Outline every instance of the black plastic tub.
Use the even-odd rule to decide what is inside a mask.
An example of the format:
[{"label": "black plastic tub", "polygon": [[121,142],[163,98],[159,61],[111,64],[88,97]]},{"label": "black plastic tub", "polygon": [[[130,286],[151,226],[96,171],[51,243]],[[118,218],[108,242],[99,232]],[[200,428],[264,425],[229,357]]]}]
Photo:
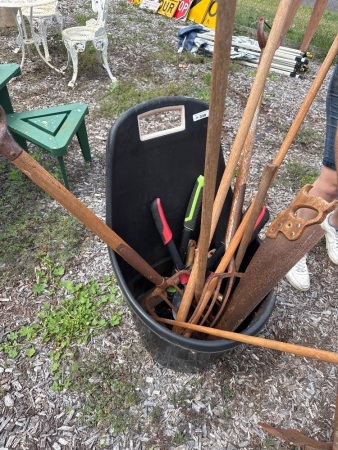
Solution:
[{"label": "black plastic tub", "polygon": [[[150,209],[150,205],[154,198],[160,197],[177,246],[179,246],[185,213],[194,184],[198,176],[203,174],[206,138],[208,105],[198,100],[184,97],[163,97],[144,102],[132,108],[120,116],[111,128],[107,144],[106,201],[106,223],[163,276],[171,276],[173,269],[173,264],[157,230]],[[109,254],[117,280],[128,303],[134,313],[134,317],[145,346],[157,361],[166,366],[183,371],[192,371],[206,368],[208,364],[215,361],[240,344],[231,340],[204,340],[189,338],[174,333],[157,322],[150,315],[141,305],[141,298],[154,287],[110,248]],[[272,291],[262,302],[243,325],[240,331],[246,334],[255,335],[263,328],[272,312],[275,304],[275,296]],[[227,197],[211,246],[217,248],[225,235],[232,195],[231,190]],[[241,269],[243,270],[260,244],[256,239],[250,245]],[[218,183],[224,170],[224,159],[220,148],[219,160]],[[141,131],[140,119],[147,121],[145,128],[151,130],[144,136]],[[171,114],[178,115],[178,123],[171,126]],[[196,229],[194,238],[198,238],[199,230]],[[172,128],[166,129],[168,122]]]}]

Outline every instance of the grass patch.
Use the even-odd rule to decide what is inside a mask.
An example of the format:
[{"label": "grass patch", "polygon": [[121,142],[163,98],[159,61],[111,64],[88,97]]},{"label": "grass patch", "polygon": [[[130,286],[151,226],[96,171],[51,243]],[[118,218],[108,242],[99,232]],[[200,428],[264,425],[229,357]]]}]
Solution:
[{"label": "grass patch", "polygon": [[[65,264],[77,254],[84,240],[88,233],[77,220],[60,206],[52,203],[49,196],[11,164],[1,157],[0,162],[0,217],[1,235],[3,244],[0,248],[0,280],[5,284],[9,277],[13,284],[23,277],[33,275],[35,266],[39,260],[40,255],[47,253],[61,264]],[[48,171],[48,159],[42,163]]]},{"label": "grass patch", "polygon": [[[250,0],[238,0],[235,21],[235,26],[242,26],[256,29],[259,17],[263,16],[271,26],[279,4],[279,0],[258,0],[254,2]],[[338,14],[331,11],[325,11],[310,45],[316,47],[322,50],[325,55],[327,53],[337,33],[337,26]],[[298,44],[302,43],[307,25],[309,21],[313,8],[305,6],[301,6],[298,11],[292,24],[285,37],[291,40]],[[235,29],[235,34],[240,34],[240,30]]]},{"label": "grass patch", "polygon": [[15,358],[23,353],[28,357],[32,357],[38,352],[37,347],[43,343],[47,343],[53,349],[48,353],[52,363],[50,369],[54,378],[52,389],[56,391],[69,387],[72,381],[64,375],[64,369],[69,359],[73,357],[77,345],[86,344],[93,337],[112,327],[119,325],[123,314],[116,296],[117,288],[111,276],[105,276],[99,281],[90,280],[85,283],[76,283],[70,280],[64,280],[65,269],[60,265],[56,265],[49,256],[45,255],[40,261],[40,265],[36,270],[36,283],[33,288],[36,295],[41,295],[50,299],[49,302],[45,302],[37,316],[37,321],[32,324],[24,325],[9,333],[0,345],[0,351],[4,352],[9,358]]},{"label": "grass patch", "polygon": [[140,399],[139,391],[137,388],[141,383],[136,374],[132,372],[132,365],[126,365],[116,364],[110,359],[103,355],[92,355],[91,361],[82,361],[71,366],[69,375],[70,385],[70,390],[79,394],[82,399],[81,406],[79,410],[81,421],[88,426],[101,430],[111,429],[115,432],[121,432],[127,429],[137,427],[137,417],[131,412],[131,408],[139,403]]},{"label": "grass patch", "polygon": [[209,76],[197,86],[188,81],[179,83],[172,81],[158,85],[143,85],[132,80],[128,80],[120,81],[108,88],[107,92],[101,101],[99,112],[100,115],[109,118],[118,115],[137,104],[150,99],[165,96],[191,96],[208,102],[210,93],[208,84]]},{"label": "grass patch", "polygon": [[321,143],[323,138],[322,139],[322,134],[318,131],[308,127],[302,127],[298,132],[294,140],[295,143],[299,143],[303,145],[308,145],[316,143]]},{"label": "grass patch", "polygon": [[287,174],[285,178],[290,182],[293,189],[298,190],[305,184],[312,184],[316,180],[319,174],[316,170],[316,172],[312,170],[307,167],[305,167],[303,162],[291,161],[286,163],[286,170]]}]

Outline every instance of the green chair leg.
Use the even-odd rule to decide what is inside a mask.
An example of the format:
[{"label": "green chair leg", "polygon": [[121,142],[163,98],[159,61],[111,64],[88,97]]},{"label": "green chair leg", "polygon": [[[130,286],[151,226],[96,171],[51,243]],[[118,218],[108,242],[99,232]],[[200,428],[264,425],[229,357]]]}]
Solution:
[{"label": "green chair leg", "polygon": [[0,103],[4,110],[6,114],[12,113],[14,112],[13,109],[9,95],[8,91],[7,86],[4,86],[0,91]]},{"label": "green chair leg", "polygon": [[92,160],[90,150],[88,139],[87,131],[86,130],[85,121],[83,120],[76,134],[78,139],[83,156],[85,160],[85,161],[89,162]]},{"label": "green chair leg", "polygon": [[65,186],[69,191],[69,185],[68,178],[67,176],[64,162],[63,157],[57,157],[61,171],[62,176],[64,181]]},{"label": "green chair leg", "polygon": [[12,131],[11,132],[11,133],[14,139],[20,147],[26,151],[28,150],[27,142],[26,139],[21,136],[17,134]]}]

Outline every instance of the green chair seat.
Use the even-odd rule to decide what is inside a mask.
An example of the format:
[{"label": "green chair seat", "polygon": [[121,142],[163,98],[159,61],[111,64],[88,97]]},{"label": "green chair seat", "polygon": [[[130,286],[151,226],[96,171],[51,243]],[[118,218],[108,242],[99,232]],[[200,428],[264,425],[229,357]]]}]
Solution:
[{"label": "green chair seat", "polygon": [[88,114],[88,105],[81,103],[70,104],[29,111],[7,114],[7,125],[16,140],[23,148],[27,148],[26,141],[27,140],[46,150],[58,159],[65,186],[69,189],[69,185],[63,158],[67,153],[68,146],[76,133],[85,162],[86,161],[91,161],[91,157],[86,128],[85,123],[85,115]]}]

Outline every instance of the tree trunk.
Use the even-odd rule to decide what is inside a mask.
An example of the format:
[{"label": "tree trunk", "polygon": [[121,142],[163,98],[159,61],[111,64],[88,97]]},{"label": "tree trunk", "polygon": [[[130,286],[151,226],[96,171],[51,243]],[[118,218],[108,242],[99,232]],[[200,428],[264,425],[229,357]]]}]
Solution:
[{"label": "tree trunk", "polygon": [[14,27],[16,26],[15,17],[14,19],[16,12],[17,14],[17,8],[8,8],[0,7],[0,28],[10,27]]}]

